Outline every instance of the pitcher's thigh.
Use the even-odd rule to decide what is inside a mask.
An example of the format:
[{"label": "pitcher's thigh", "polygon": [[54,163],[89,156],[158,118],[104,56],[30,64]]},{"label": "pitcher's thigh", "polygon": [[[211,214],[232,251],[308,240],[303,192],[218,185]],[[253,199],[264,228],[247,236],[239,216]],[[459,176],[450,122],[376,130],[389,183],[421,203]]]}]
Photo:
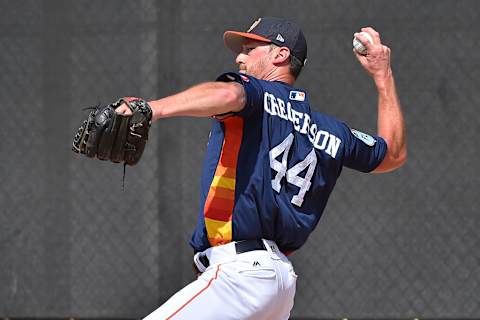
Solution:
[{"label": "pitcher's thigh", "polygon": [[222,269],[222,265],[218,265],[213,268],[210,268],[196,280],[179,291],[161,306],[143,320],[163,320],[167,319],[178,320],[187,320],[196,319],[200,320],[215,319],[229,320],[242,319],[243,316],[235,312],[235,310],[241,310],[241,301],[235,298],[235,289],[229,278]]},{"label": "pitcher's thigh", "polygon": [[198,320],[217,319],[227,320],[250,319],[288,319],[288,315],[291,308],[290,300],[281,289],[283,284],[278,282],[283,277],[277,274],[271,263],[265,263],[267,259],[258,258],[251,261],[237,261],[218,265],[210,268],[195,281],[183,288],[160,307],[143,320],[163,320],[167,319],[180,320],[194,319]]}]

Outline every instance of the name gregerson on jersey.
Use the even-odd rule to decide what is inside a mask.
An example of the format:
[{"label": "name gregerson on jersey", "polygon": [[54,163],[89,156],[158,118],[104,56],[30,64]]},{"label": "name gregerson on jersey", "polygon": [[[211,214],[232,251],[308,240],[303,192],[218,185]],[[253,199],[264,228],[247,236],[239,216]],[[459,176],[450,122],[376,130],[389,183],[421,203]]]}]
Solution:
[{"label": "name gregerson on jersey", "polygon": [[324,130],[319,130],[317,124],[313,122],[309,114],[307,113],[300,112],[294,109],[289,101],[286,102],[272,94],[268,92],[264,92],[264,110],[269,114],[273,116],[277,116],[284,120],[292,122],[295,130],[302,134],[307,135],[314,148],[321,150],[333,158],[335,158],[342,142],[341,139],[330,133]]}]

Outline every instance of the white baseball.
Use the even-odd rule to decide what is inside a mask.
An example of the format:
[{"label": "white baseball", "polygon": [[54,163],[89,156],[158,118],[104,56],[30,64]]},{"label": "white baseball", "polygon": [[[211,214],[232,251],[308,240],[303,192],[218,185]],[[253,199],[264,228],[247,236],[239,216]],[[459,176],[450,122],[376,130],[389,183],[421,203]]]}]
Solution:
[{"label": "white baseball", "polygon": [[[362,55],[366,55],[367,53],[367,48],[355,37],[354,36],[353,42],[353,46],[358,53]],[[360,32],[372,45],[373,43],[373,39],[371,35],[369,33],[365,32]]]}]

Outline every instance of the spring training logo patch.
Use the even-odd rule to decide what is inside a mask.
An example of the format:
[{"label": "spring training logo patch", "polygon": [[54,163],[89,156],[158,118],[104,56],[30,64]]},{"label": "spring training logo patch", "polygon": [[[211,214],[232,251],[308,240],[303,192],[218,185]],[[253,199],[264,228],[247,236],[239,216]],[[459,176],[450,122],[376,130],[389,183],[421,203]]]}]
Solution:
[{"label": "spring training logo patch", "polygon": [[367,145],[370,146],[374,146],[376,142],[376,139],[369,135],[354,129],[351,129],[352,134],[363,142]]},{"label": "spring training logo patch", "polygon": [[290,91],[289,98],[290,100],[301,101],[305,101],[305,93],[300,91]]}]

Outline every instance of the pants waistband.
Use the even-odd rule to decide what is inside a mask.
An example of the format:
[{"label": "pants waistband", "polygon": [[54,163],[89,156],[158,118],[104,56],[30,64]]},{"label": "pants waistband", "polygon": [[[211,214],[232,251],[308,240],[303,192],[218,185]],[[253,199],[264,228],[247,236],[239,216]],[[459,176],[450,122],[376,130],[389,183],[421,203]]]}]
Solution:
[{"label": "pants waistband", "polygon": [[215,264],[233,260],[236,255],[256,250],[266,250],[271,254],[276,255],[280,260],[280,255],[284,256],[278,249],[278,248],[274,241],[262,239],[257,239],[253,240],[243,240],[209,248],[202,252],[195,253],[194,262],[199,272],[204,272],[208,266]]}]

